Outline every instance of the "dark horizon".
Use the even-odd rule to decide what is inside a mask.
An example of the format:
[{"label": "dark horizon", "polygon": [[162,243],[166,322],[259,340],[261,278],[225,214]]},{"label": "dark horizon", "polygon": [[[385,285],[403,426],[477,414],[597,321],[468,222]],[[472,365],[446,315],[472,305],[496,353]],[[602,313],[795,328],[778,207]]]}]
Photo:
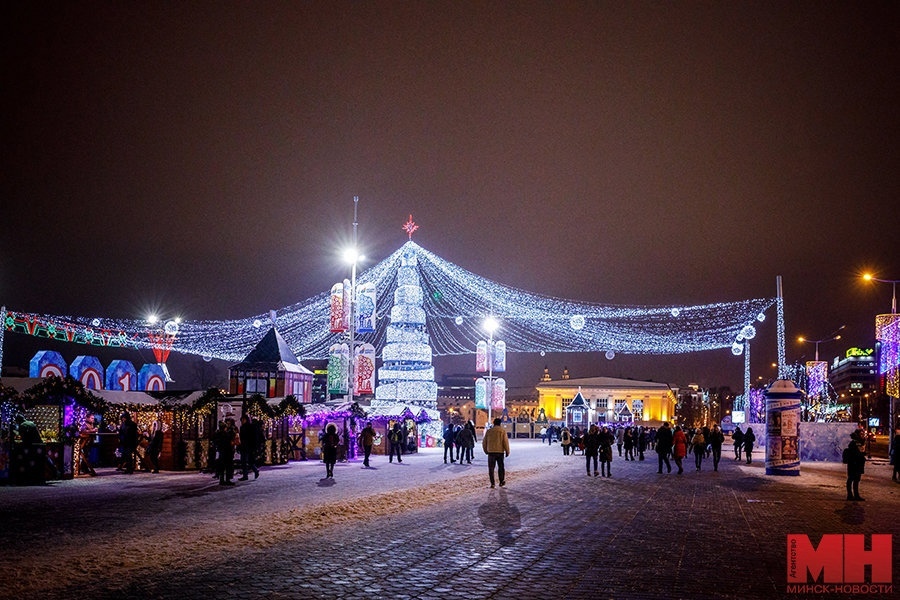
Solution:
[{"label": "dark horizon", "polygon": [[[863,271],[900,279],[896,208],[900,190],[900,154],[890,151],[900,136],[900,7],[895,3],[582,4],[285,3],[249,8],[241,4],[199,2],[174,6],[106,3],[4,6],[9,33],[4,62],[3,234],[0,238],[0,305],[23,312],[141,319],[150,312],[199,320],[234,319],[284,307],[329,289],[348,269],[337,257],[351,234],[354,196],[359,196],[359,245],[374,265],[406,241],[401,226],[410,213],[421,227],[414,237],[423,247],[481,276],[539,294],[598,303],[644,305],[697,304],[776,296],[775,277],[783,276],[788,363],[813,356],[813,346],[796,342],[798,335],[820,340],[844,324],[843,339],[819,347],[828,360],[853,346],[873,347],[875,314],[890,312],[891,287],[861,281]],[[509,355],[510,384],[518,387],[567,365],[572,376],[619,376],[685,385],[743,387],[743,359],[726,350],[675,356]],[[776,348],[773,313],[751,348],[752,380],[770,375]],[[23,335],[5,334],[4,366],[27,359]],[[459,372],[469,357],[436,358],[437,372]],[[69,345],[67,360],[93,349]]]}]

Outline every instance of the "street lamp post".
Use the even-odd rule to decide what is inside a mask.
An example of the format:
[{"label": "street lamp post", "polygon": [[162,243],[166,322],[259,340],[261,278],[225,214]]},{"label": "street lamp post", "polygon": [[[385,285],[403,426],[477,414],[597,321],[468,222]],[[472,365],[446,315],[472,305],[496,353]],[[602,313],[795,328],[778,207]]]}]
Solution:
[{"label": "street lamp post", "polygon": [[819,344],[827,342],[841,339],[839,332],[845,328],[845,325],[842,325],[825,338],[820,340],[811,340],[801,336],[797,340],[801,342],[815,344],[815,361],[819,362]]},{"label": "street lamp post", "polygon": [[897,292],[896,294],[897,287],[897,283],[900,283],[900,280],[892,280],[877,278],[868,273],[867,273],[862,276],[867,281],[873,281],[883,283],[887,283],[892,284],[893,289],[892,298],[892,305],[891,314],[897,314]]},{"label": "street lamp post", "polygon": [[351,404],[354,399],[356,385],[355,364],[355,334],[356,328],[357,294],[356,277],[358,261],[362,258],[358,252],[358,227],[357,212],[359,197],[354,195],[354,215],[352,237],[352,247],[346,250],[344,256],[345,260],[350,263],[351,267],[350,299],[349,336],[348,392]]},{"label": "street lamp post", "polygon": [[489,335],[487,346],[487,363],[488,373],[486,391],[486,395],[488,416],[486,425],[490,428],[492,421],[493,383],[494,343],[493,334],[499,327],[499,322],[492,316],[488,316],[482,325]]}]

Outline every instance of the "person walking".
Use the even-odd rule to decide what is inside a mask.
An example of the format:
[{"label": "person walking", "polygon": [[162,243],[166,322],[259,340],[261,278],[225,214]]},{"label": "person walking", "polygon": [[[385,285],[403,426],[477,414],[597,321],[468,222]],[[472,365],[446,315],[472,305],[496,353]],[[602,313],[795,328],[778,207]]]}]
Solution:
[{"label": "person walking", "polygon": [[340,438],[338,435],[336,426],[332,423],[327,426],[326,431],[322,438],[322,449],[323,459],[326,469],[326,478],[333,478],[333,470],[337,460],[338,447],[340,444]]},{"label": "person walking", "polygon": [[94,437],[98,431],[95,421],[95,416],[92,414],[88,414],[83,425],[80,430],[78,443],[80,452],[79,469],[80,473],[86,473],[92,476],[98,475],[90,462],[88,455],[93,444]]},{"label": "person walking", "polygon": [[695,458],[695,465],[697,473],[701,471],[702,462],[705,455],[706,447],[706,439],[702,430],[698,428],[691,439],[692,450]]},{"label": "person walking", "polygon": [[259,470],[256,464],[256,453],[259,446],[259,441],[257,438],[258,429],[247,414],[241,415],[241,424],[239,432],[242,474],[239,480],[244,481],[248,480],[248,473],[251,469],[254,473],[254,479],[259,478]]},{"label": "person walking", "polygon": [[219,480],[219,485],[228,486],[236,485],[233,480],[234,472],[234,461],[235,447],[237,432],[233,418],[229,417],[220,423],[219,428],[214,435],[214,440],[217,452],[217,473]]},{"label": "person walking", "polygon": [[154,473],[159,473],[159,458],[162,448],[164,436],[161,422],[158,420],[154,422],[150,435],[150,438],[146,453],[148,460],[147,470],[151,470]]},{"label": "person walking", "polygon": [[444,429],[443,435],[444,449],[444,463],[448,463],[448,455],[449,453],[450,463],[455,463],[454,452],[454,446],[456,433],[454,424],[450,423]]},{"label": "person walking", "polygon": [[708,442],[710,448],[712,453],[714,471],[718,471],[718,466],[721,459],[722,446],[724,442],[724,435],[719,425],[715,424],[710,432]]},{"label": "person walking", "polygon": [[[375,438],[376,438],[376,433],[370,421],[368,422],[361,432],[360,435],[360,442],[362,445],[364,453],[364,459],[363,464],[364,468],[370,468],[370,458]],[[445,448],[445,457],[446,455],[446,446]]]},{"label": "person walking", "polygon": [[623,443],[624,445],[625,430],[622,426],[615,430],[616,445],[618,450],[618,455],[622,458]]},{"label": "person walking", "polygon": [[586,465],[587,475],[591,476],[591,463],[593,460],[593,473],[594,477],[598,477],[598,458],[601,442],[600,431],[596,424],[592,424],[589,429],[588,433],[584,437],[583,441],[584,447],[584,455],[586,459]]},{"label": "person walking", "polygon": [[894,434],[889,455],[890,457],[890,464],[893,465],[892,481],[900,483],[900,449],[900,428],[896,428]]},{"label": "person walking", "polygon": [[488,457],[488,468],[490,484],[491,489],[495,487],[495,480],[494,471],[496,467],[500,487],[505,487],[505,471],[504,458],[509,456],[510,450],[510,445],[506,432],[501,426],[502,420],[496,417],[493,421],[493,426],[483,435],[482,446],[483,450]]},{"label": "person walking", "polygon": [[739,425],[738,425],[733,432],[732,437],[734,452],[736,461],[740,461],[744,442],[744,434]]},{"label": "person walking", "polygon": [[859,484],[865,469],[866,457],[864,449],[865,447],[865,441],[859,441],[851,437],[851,441],[843,452],[842,460],[847,466],[847,475],[846,488],[848,501],[864,501],[859,492]]},{"label": "person walking", "polygon": [[677,474],[683,474],[683,467],[682,460],[686,457],[688,441],[685,434],[680,426],[676,426],[673,434],[672,455],[678,469]]},{"label": "person walking", "polygon": [[746,458],[746,463],[751,465],[752,459],[752,452],[756,438],[754,433],[752,427],[748,427],[746,432],[744,433],[743,442],[743,447]]},{"label": "person walking", "polygon": [[398,463],[402,463],[402,445],[403,437],[401,428],[399,422],[395,422],[388,435],[389,449],[389,462],[393,463],[394,454],[396,453]]},{"label": "person walking", "polygon": [[470,465],[474,453],[475,435],[472,429],[471,430],[466,424],[455,433],[455,437],[456,443],[461,447],[461,453],[458,461],[460,465],[465,461]]},{"label": "person walking", "polygon": [[628,426],[624,431],[624,437],[623,441],[625,453],[625,460],[635,461],[634,451],[635,443],[634,428]]},{"label": "person walking", "polygon": [[134,471],[135,455],[138,443],[138,432],[137,425],[132,419],[130,413],[124,412],[121,416],[121,423],[119,431],[120,443],[122,453],[124,472],[131,475]]},{"label": "person walking", "polygon": [[546,426],[542,426],[540,430],[540,435],[542,440],[542,444],[547,440],[548,436],[548,430]]},{"label": "person walking", "polygon": [[671,473],[671,465],[669,461],[669,455],[672,449],[673,441],[673,434],[669,422],[665,422],[657,429],[655,437],[655,450],[658,455],[658,474],[662,473],[663,464],[665,464],[668,473]]},{"label": "person walking", "polygon": [[560,433],[560,442],[563,450],[563,454],[567,456],[569,455],[572,441],[571,435],[569,430],[567,426],[563,426]]},{"label": "person walking", "polygon": [[600,438],[599,459],[601,470],[601,476],[607,477],[611,477],[611,462],[613,458],[613,452],[612,447],[615,442],[615,436],[605,424],[601,429],[599,434]]}]

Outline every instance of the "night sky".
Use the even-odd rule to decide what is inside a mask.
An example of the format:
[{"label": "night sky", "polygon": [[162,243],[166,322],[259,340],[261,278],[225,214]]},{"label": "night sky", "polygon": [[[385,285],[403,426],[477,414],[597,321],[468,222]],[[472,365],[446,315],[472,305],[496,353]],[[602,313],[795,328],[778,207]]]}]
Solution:
[{"label": "night sky", "polygon": [[[891,285],[862,283],[859,276],[868,269],[885,279],[900,279],[900,150],[900,4],[893,2],[402,2],[97,2],[89,3],[6,3],[3,8],[2,238],[0,242],[0,303],[20,312],[138,318],[151,311],[193,319],[233,319],[280,308],[318,294],[349,274],[339,252],[350,236],[354,195],[359,196],[359,240],[373,265],[407,240],[401,227],[410,213],[420,228],[413,240],[445,259],[504,284],[556,297],[616,304],[694,304],[776,296],[776,276],[783,275],[789,362],[811,359],[815,348],[795,342],[797,335],[820,339],[845,323],[844,339],[819,347],[828,360],[852,346],[873,346],[875,313],[890,312]],[[509,355],[510,385],[534,384],[547,364],[556,379],[566,365],[574,378],[601,375],[741,389],[744,360],[725,350],[680,356],[606,358],[590,355]],[[753,379],[774,377],[775,320],[772,311],[753,348]],[[25,366],[33,347],[24,335],[6,335],[3,364]],[[473,370],[474,356],[436,361],[438,374]],[[69,360],[89,349],[68,344],[58,349]]]}]

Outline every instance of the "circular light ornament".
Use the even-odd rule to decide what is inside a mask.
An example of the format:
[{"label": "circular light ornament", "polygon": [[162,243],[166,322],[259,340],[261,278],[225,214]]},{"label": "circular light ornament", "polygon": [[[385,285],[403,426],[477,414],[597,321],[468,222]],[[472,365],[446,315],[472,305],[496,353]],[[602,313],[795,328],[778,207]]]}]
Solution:
[{"label": "circular light ornament", "polygon": [[540,356],[545,356],[545,351],[541,350],[540,352]]},{"label": "circular light ornament", "polygon": [[202,357],[205,362],[211,362],[212,358],[212,357],[208,355],[205,355]]},{"label": "circular light ornament", "polygon": [[462,325],[463,321],[463,317],[461,316],[457,316],[455,319],[456,326],[457,325]]},{"label": "circular light ornament", "polygon": [[608,360],[613,360],[615,357],[615,352],[611,350],[607,350],[605,354],[605,358]]},{"label": "circular light ornament", "polygon": [[174,320],[170,320],[165,324],[164,328],[166,335],[177,335],[179,328],[178,324]]},{"label": "circular light ornament", "polygon": [[756,317],[757,321],[762,322],[764,322],[766,318],[765,314],[761,312]]},{"label": "circular light ornament", "polygon": [[569,323],[571,328],[576,331],[583,330],[585,323],[585,317],[582,315],[573,315],[570,319]]},{"label": "circular light ornament", "polygon": [[741,334],[747,339],[753,339],[757,333],[756,328],[751,325],[747,325],[741,330]]},{"label": "circular light ornament", "polygon": [[744,337],[743,333],[739,333],[736,337],[736,342],[742,342],[744,341]]},{"label": "circular light ornament", "polygon": [[672,308],[671,311],[671,315],[674,317],[678,317],[680,314],[680,309],[676,308]]},{"label": "circular light ornament", "polygon": [[732,354],[736,356],[743,354],[743,349],[744,351],[743,345],[738,343],[734,343],[731,348]]},{"label": "circular light ornament", "polygon": [[91,323],[95,327],[99,327],[101,322],[100,319],[96,318],[94,318]]},{"label": "circular light ornament", "polygon": [[262,323],[261,322],[259,319],[257,319],[253,321],[253,327],[256,328],[260,328]]}]

